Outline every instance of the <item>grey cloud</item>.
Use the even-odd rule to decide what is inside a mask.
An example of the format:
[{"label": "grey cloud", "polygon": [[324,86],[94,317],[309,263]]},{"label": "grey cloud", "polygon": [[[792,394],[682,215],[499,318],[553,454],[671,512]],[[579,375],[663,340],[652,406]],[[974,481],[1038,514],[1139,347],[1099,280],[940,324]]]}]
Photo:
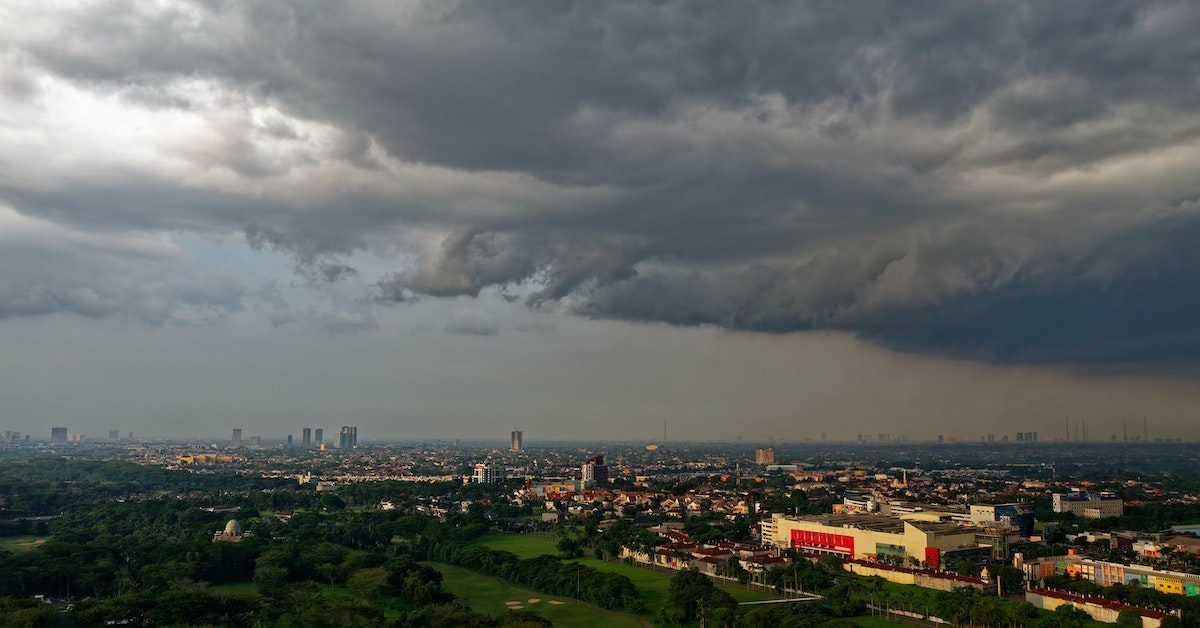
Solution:
[{"label": "grey cloud", "polygon": [[445,331],[451,334],[457,334],[487,336],[493,336],[499,334],[499,325],[491,316],[481,311],[473,309],[467,309],[457,312],[446,326]]},{"label": "grey cloud", "polygon": [[[38,72],[161,110],[208,111],[206,132],[167,153],[186,162],[192,179],[220,178],[221,185],[179,184],[180,174],[105,163],[35,184],[22,175],[0,180],[0,197],[25,213],[83,229],[243,233],[252,246],[287,251],[310,283],[365,285],[378,301],[403,302],[521,286],[531,306],[559,305],[588,315],[777,332],[818,328],[846,330],[893,347],[999,361],[1109,362],[1195,359],[1196,302],[1185,298],[1197,260],[1185,246],[1197,218],[1194,162],[1199,156],[1200,7],[1188,2],[1021,3],[997,0],[977,3],[598,3],[588,2],[373,4],[206,3],[187,6],[113,2],[56,12],[47,30],[13,31],[6,77]],[[381,277],[361,277],[343,260],[363,249],[414,255],[416,260]],[[325,316],[329,330],[371,328],[374,318],[344,299]],[[175,85],[186,78],[211,83],[216,105]],[[22,156],[6,155],[0,165],[22,174]]]},{"label": "grey cloud", "polygon": [[339,309],[333,312],[316,317],[322,328],[331,333],[352,333],[373,330],[378,328],[378,321],[367,312],[361,311]]},{"label": "grey cloud", "polygon": [[535,277],[544,287],[528,299],[532,303],[562,299],[589,280],[608,283],[632,276],[632,264],[640,257],[638,244],[630,238],[581,238],[567,234],[527,234],[469,230],[452,234],[443,241],[440,254],[414,269],[385,279],[380,284],[383,295],[398,295],[402,301],[406,291],[434,296],[478,295],[487,286],[512,284]]},{"label": "grey cloud", "polygon": [[1200,298],[1185,287],[1200,269],[1200,255],[1193,244],[1200,233],[1200,214],[1166,217],[1091,238],[1096,242],[1081,242],[1069,226],[1056,232],[1037,229],[1012,231],[1012,225],[990,225],[976,234],[969,228],[910,237],[908,242],[831,250],[793,267],[757,266],[726,274],[662,270],[641,273],[637,279],[594,292],[576,307],[580,313],[595,316],[661,321],[682,325],[715,325],[742,330],[780,332],[820,328],[846,330],[895,348],[997,362],[1052,363],[1131,363],[1165,361],[1194,361],[1200,346]]},{"label": "grey cloud", "polygon": [[152,325],[212,324],[244,308],[245,291],[237,278],[224,272],[182,266],[170,250],[155,243],[130,238],[125,241],[109,238],[102,241],[89,235],[59,231],[40,226],[30,229],[18,225],[14,233],[0,234],[0,266],[6,270],[0,276],[0,320],[7,318],[67,314],[95,318],[117,315]]}]

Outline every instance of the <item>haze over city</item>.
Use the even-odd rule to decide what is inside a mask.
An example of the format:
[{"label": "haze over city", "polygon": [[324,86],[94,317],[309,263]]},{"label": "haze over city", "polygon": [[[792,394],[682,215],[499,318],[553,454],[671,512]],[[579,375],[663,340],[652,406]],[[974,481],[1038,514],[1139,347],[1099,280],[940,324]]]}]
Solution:
[{"label": "haze over city", "polygon": [[527,439],[659,441],[666,420],[669,440],[853,440],[858,433],[960,440],[1038,430],[1041,442],[1070,437],[1068,426],[1087,422],[1090,441],[1146,430],[1151,438],[1200,439],[1200,290],[1200,177],[1199,6],[1187,2],[822,4],[355,2],[351,3],[81,2],[63,6],[15,0],[0,8],[0,425],[45,438],[54,424],[78,433],[228,438],[232,427],[277,439],[306,427],[358,426],[361,439],[504,438],[515,428]]}]

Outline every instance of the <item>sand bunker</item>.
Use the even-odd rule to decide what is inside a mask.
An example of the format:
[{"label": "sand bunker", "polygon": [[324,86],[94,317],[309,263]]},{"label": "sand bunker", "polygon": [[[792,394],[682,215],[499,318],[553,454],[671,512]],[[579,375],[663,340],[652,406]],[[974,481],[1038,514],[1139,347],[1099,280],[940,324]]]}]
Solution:
[{"label": "sand bunker", "polygon": [[565,604],[565,602],[557,600],[551,600],[547,602],[552,605],[561,605]]},{"label": "sand bunker", "polygon": [[535,604],[540,602],[542,600],[539,598],[530,598],[528,601],[529,604]]},{"label": "sand bunker", "polygon": [[519,610],[524,608],[524,606],[519,604],[515,605],[507,606],[508,609],[515,610]]},{"label": "sand bunker", "polygon": [[507,601],[505,604],[509,606],[523,604],[519,601]]}]

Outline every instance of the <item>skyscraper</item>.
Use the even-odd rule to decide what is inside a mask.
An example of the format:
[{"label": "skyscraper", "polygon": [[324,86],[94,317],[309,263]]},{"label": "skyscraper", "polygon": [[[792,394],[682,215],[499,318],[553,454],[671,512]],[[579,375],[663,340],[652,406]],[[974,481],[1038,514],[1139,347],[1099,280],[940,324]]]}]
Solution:
[{"label": "skyscraper", "polygon": [[311,446],[312,442],[312,428],[303,428],[302,433],[302,445],[306,448]]},{"label": "skyscraper", "polygon": [[51,442],[67,442],[67,428],[63,427],[52,427],[51,434]]},{"label": "skyscraper", "polygon": [[119,430],[109,430],[109,438],[108,436],[109,441],[114,441],[114,442],[119,440]]},{"label": "skyscraper", "polygon": [[515,430],[511,432],[511,440],[510,451],[515,452],[520,452],[523,448],[523,432],[519,430]]},{"label": "skyscraper", "polygon": [[767,448],[765,449],[756,449],[755,454],[755,460],[756,464],[770,465],[775,463],[774,448]]},{"label": "skyscraper", "polygon": [[287,447],[287,448],[291,448],[293,445],[293,436],[292,434],[288,434],[286,439]]},{"label": "skyscraper", "polygon": [[341,449],[351,449],[357,446],[357,426],[343,426],[339,435],[338,447]]},{"label": "skyscraper", "polygon": [[239,428],[234,428],[232,431],[231,439],[233,446],[241,446],[242,442],[242,430]]},{"label": "skyscraper", "polygon": [[315,443],[318,447],[323,444],[323,428],[315,428]]}]

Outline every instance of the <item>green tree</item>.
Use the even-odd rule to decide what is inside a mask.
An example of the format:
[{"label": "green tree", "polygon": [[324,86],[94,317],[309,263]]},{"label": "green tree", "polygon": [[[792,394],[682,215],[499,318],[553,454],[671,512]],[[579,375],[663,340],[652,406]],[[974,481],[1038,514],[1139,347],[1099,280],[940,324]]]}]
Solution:
[{"label": "green tree", "polygon": [[707,596],[714,587],[710,579],[695,568],[678,571],[671,579],[668,589],[668,603],[678,611],[683,621],[692,621],[696,616],[701,600]]},{"label": "green tree", "polygon": [[372,604],[376,603],[379,599],[388,593],[389,589],[388,575],[383,567],[375,567],[353,571],[347,579],[347,586],[351,594]]},{"label": "green tree", "polygon": [[1142,617],[1140,613],[1133,609],[1124,609],[1118,615],[1117,624],[1125,628],[1141,628],[1142,624]]}]

